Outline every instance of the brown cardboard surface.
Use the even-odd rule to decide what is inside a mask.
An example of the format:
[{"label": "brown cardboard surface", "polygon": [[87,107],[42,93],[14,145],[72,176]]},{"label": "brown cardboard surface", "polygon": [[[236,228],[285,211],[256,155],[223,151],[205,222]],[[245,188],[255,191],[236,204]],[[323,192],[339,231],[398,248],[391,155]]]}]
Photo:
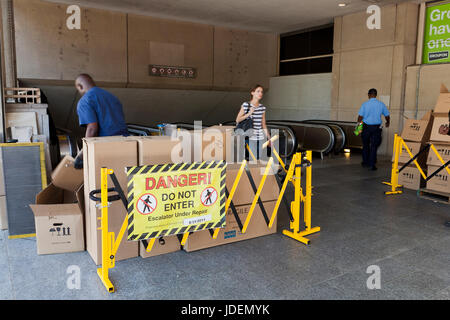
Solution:
[{"label": "brown cardboard surface", "polygon": [[[37,247],[38,254],[51,254],[84,251],[85,247],[83,220],[83,214],[79,203],[62,203],[64,191],[51,184],[36,196],[36,204],[30,206],[35,216]],[[77,193],[78,202],[82,193]]]},{"label": "brown cardboard surface", "polygon": [[172,159],[172,152],[175,152],[175,148],[180,144],[180,140],[175,138],[173,139],[168,136],[157,136],[153,137],[143,137],[138,139],[139,157],[139,166],[148,165],[153,165],[169,163],[174,163],[176,159]]},{"label": "brown cardboard surface", "polygon": [[[255,194],[252,188],[248,177],[245,170],[244,170],[232,200],[235,206],[251,204],[254,198]],[[264,186],[260,195],[260,199],[264,202],[277,200],[279,193],[279,188],[276,179],[274,175],[268,175],[265,182]],[[230,193],[239,170],[241,164],[227,164],[226,181],[226,187]],[[263,176],[265,165],[254,164],[248,166],[251,174],[257,189]]]},{"label": "brown cardboard surface", "polygon": [[[450,144],[433,144],[436,149],[441,157],[444,161],[444,163],[445,163],[450,160]],[[444,165],[442,164],[438,158],[435,152],[430,149],[427,160],[427,165],[440,166]]]},{"label": "brown cardboard surface", "polygon": [[180,242],[177,236],[171,236],[167,237],[163,237],[156,240],[150,253],[146,252],[146,247],[141,240],[140,244],[140,256],[143,258],[147,258],[160,255],[178,251],[181,250]]},{"label": "brown cardboard surface", "polygon": [[[425,143],[417,142],[405,141],[406,144],[413,156],[414,156],[418,153],[425,147]],[[402,148],[401,153],[399,159],[399,163],[405,163],[412,159],[411,158],[408,153],[405,147],[402,144]],[[420,165],[425,164],[427,159],[428,151],[422,153],[417,160],[419,164]],[[392,161],[394,161],[395,157],[393,154]]]},{"label": "brown cardboard surface", "polygon": [[446,143],[450,144],[450,135],[446,134],[446,135],[438,133],[441,126],[450,125],[449,116],[447,115],[445,116],[435,116],[431,132],[430,141],[435,142]]},{"label": "brown cardboard surface", "polygon": [[74,192],[79,189],[79,188],[84,182],[83,170],[74,168],[75,159],[69,156],[65,156],[58,165],[52,173],[52,181],[55,186],[62,189],[69,191]]},{"label": "brown cardboard surface", "polygon": [[448,115],[448,114],[450,110],[450,94],[448,90],[444,84],[441,84],[440,94],[438,98],[437,102],[435,106],[434,111],[435,114],[439,114]]},{"label": "brown cardboard surface", "polygon": [[422,120],[408,119],[405,120],[403,130],[401,136],[404,140],[410,141],[417,142],[427,141],[430,136],[431,128],[432,121]]},{"label": "brown cardboard surface", "polygon": [[[414,166],[409,166],[399,173],[398,182],[401,186],[402,184],[404,188],[413,190],[417,190],[424,186],[424,179],[422,178],[420,173],[418,169]],[[421,167],[424,172],[426,175],[426,167]]]},{"label": "brown cardboard surface", "polygon": [[202,157],[203,161],[215,160],[216,161],[224,160],[230,163],[234,163],[235,161],[236,149],[234,131],[234,126],[213,126],[203,130]]},{"label": "brown cardboard surface", "polygon": [[[450,177],[446,170],[442,170],[427,182],[427,189],[441,192],[450,194]],[[439,167],[437,166],[428,166],[428,174],[430,175],[434,173],[435,171],[439,169]]]},{"label": "brown cardboard surface", "polygon": [[[275,233],[277,230],[277,219],[270,230],[265,221],[260,208],[256,206],[247,230],[245,234],[241,233],[230,207],[226,216],[226,227],[220,230],[218,237],[214,240],[211,236],[209,230],[205,230],[193,233],[189,236],[184,248],[185,251],[189,252],[216,246],[235,242],[254,238]],[[251,206],[249,205],[235,207],[243,224]],[[270,202],[265,202],[264,205],[266,211],[269,215],[272,213],[276,203],[274,200]]]},{"label": "brown cardboard surface", "polygon": [[[123,190],[127,190],[127,177],[125,171],[125,167],[138,165],[138,144],[137,140],[123,137],[100,137],[98,138],[89,138],[83,140],[83,154],[86,160],[84,163],[85,179],[85,195],[88,195],[91,190],[100,190],[100,182],[101,168],[106,167],[113,170]],[[101,264],[101,231],[96,229],[100,226],[100,222],[97,218],[101,217],[101,212],[95,207],[96,203],[87,197],[85,206],[86,216],[86,240],[87,250],[97,265]],[[115,232],[116,238],[127,215],[127,213],[121,201],[114,201],[108,209],[109,217],[109,223],[108,227],[110,232]],[[120,244],[116,256],[116,261],[118,261],[138,256],[138,242],[128,242],[125,234]],[[108,178],[108,187],[113,187],[112,181]]]},{"label": "brown cardboard surface", "polygon": [[4,230],[8,229],[7,209],[6,202],[6,196],[0,196],[0,230]]}]

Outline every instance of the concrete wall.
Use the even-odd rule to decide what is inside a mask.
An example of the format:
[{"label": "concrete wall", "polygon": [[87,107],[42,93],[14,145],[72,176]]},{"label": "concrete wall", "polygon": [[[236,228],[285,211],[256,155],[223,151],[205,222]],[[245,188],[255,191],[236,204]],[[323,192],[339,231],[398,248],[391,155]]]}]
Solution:
[{"label": "concrete wall", "polygon": [[379,98],[387,105],[391,113],[391,127],[384,130],[384,140],[378,152],[385,154],[392,154],[393,140],[394,134],[399,132],[403,123],[404,97],[406,82],[406,67],[415,63],[418,14],[418,6],[415,2],[397,4],[381,7],[381,29],[368,30],[366,21],[369,16],[366,12],[357,13],[335,18],[335,28],[333,70],[333,84],[331,104],[331,119],[355,121],[361,104],[367,100],[367,90],[373,87],[378,89]]},{"label": "concrete wall", "polygon": [[[233,90],[246,91],[257,82],[268,87],[269,78],[276,75],[278,43],[276,34],[237,30],[202,24],[176,21],[95,9],[81,8],[81,30],[69,30],[65,24],[70,15],[66,13],[68,5],[50,3],[38,0],[14,0],[16,32],[18,79],[50,84],[68,84],[80,73],[89,73],[98,81],[117,87],[131,87],[210,90]],[[193,67],[197,69],[197,77],[193,79],[180,79],[157,77],[150,77],[149,72],[149,64],[158,64]]]},{"label": "concrete wall", "polygon": [[263,102],[267,108],[267,119],[277,120],[284,119],[296,120],[319,119],[330,119],[331,115],[331,103],[332,73],[325,73],[323,74],[316,74],[274,77],[270,79],[270,90],[266,95]]},{"label": "concrete wall", "polygon": [[[127,122],[153,125],[161,122],[202,120],[211,124],[234,119],[241,103],[249,98],[249,89],[257,82],[269,88],[269,79],[277,73],[278,42],[277,35],[272,34],[231,29],[202,24],[176,21],[95,9],[81,8],[81,30],[69,30],[66,25],[68,5],[55,4],[37,0],[14,0],[15,12],[18,78],[22,85],[40,87],[48,97],[50,110],[57,126],[81,133],[77,123],[78,119],[73,105],[78,101],[72,82],[79,73],[90,73],[100,86],[105,87],[121,99]],[[149,64],[184,66],[196,68],[198,76],[194,79],[175,79],[149,76]]]}]

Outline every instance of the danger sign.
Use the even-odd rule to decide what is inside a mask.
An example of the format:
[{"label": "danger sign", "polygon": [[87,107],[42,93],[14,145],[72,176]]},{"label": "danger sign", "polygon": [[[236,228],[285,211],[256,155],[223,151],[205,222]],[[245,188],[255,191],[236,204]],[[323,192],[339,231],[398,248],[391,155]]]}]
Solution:
[{"label": "danger sign", "polygon": [[218,194],[216,190],[212,187],[208,187],[202,192],[201,197],[201,201],[204,206],[210,206],[214,205],[218,198]]},{"label": "danger sign", "polygon": [[225,191],[226,165],[225,161],[213,162],[152,165],[127,168],[128,182],[128,241],[136,241],[209,229],[225,227],[225,206],[226,198]]},{"label": "danger sign", "polygon": [[143,215],[147,215],[152,213],[156,210],[157,206],[157,201],[155,197],[151,194],[143,194],[136,203],[136,208],[139,213]]}]

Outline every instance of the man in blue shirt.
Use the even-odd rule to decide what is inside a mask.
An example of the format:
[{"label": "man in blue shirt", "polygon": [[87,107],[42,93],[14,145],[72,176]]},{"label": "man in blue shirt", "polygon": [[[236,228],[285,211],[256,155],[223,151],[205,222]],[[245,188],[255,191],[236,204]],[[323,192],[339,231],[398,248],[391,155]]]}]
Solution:
[{"label": "man in blue shirt", "polygon": [[[86,132],[85,137],[110,136],[115,136],[120,135],[125,136],[129,135],[123,112],[122,105],[116,97],[107,91],[97,87],[92,77],[86,74],[80,74],[75,81],[75,86],[82,97],[78,103],[77,110],[80,126],[86,127]],[[83,169],[83,156],[81,151],[75,159],[75,168],[79,169]]]},{"label": "man in blue shirt", "polygon": [[88,74],[82,74],[76,78],[75,86],[82,97],[78,102],[77,111],[79,118],[79,122],[81,126],[86,127],[86,137],[107,136],[113,136],[120,135],[127,136],[129,135],[125,121],[122,105],[116,97],[107,91],[97,87],[93,79]]},{"label": "man in blue shirt", "polygon": [[390,123],[390,114],[384,103],[376,99],[377,95],[377,89],[370,89],[368,93],[369,100],[363,103],[359,111],[358,124],[363,123],[363,131],[361,135],[363,144],[363,150],[362,154],[363,158],[362,166],[371,168],[369,170],[377,170],[375,165],[377,160],[377,149],[381,143],[382,135],[382,131],[381,126],[382,122],[381,115],[384,115],[386,122],[386,127],[389,127]]}]

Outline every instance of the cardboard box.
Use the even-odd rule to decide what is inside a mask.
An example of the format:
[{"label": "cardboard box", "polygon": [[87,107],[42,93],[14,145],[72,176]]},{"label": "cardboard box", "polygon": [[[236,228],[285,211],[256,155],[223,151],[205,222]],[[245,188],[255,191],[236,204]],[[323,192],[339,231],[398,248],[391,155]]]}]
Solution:
[{"label": "cardboard box", "polygon": [[[98,137],[83,139],[84,177],[85,182],[86,212],[85,222],[86,226],[86,247],[93,260],[97,265],[101,264],[102,249],[101,230],[98,230],[100,223],[101,211],[96,208],[96,203],[88,198],[90,190],[101,190],[100,180],[102,167],[113,169],[116,176],[122,189],[125,193],[127,189],[127,176],[125,172],[126,167],[138,165],[138,140],[122,137]],[[127,211],[121,201],[114,201],[109,208],[109,231],[114,232],[116,237],[118,235],[123,223],[127,216]],[[119,246],[116,256],[116,261],[118,261],[139,256],[139,242],[127,241],[127,235],[125,234]],[[113,187],[112,181],[108,178],[108,187]]]},{"label": "cardboard box", "polygon": [[[441,144],[434,144],[434,146],[445,163],[450,160],[450,143],[449,145]],[[435,153],[435,152],[430,149],[427,160],[427,165],[440,166],[444,165],[440,161]]]},{"label": "cardboard box", "polygon": [[[169,163],[174,163],[172,156],[173,149],[180,146],[180,140],[175,138],[173,139],[167,136],[156,136],[154,137],[147,137],[139,139],[138,140],[139,165],[153,165]],[[156,240],[150,253],[146,252],[146,247],[141,241],[139,250],[141,258],[146,258],[163,254],[174,252],[181,250],[180,243],[176,236],[174,236],[161,238]]]},{"label": "cardboard box", "polygon": [[[255,194],[250,183],[250,181],[245,170],[242,175],[232,200],[235,206],[251,204],[254,198]],[[277,200],[280,192],[275,176],[271,174],[269,174],[266,179],[264,186],[260,195],[261,202],[265,202]],[[226,181],[226,187],[230,193],[240,168],[241,164],[227,164]],[[265,165],[261,164],[249,164],[248,166],[256,187],[258,188],[263,176]]]},{"label": "cardboard box", "polygon": [[[413,190],[417,190],[425,186],[424,180],[416,166],[409,166],[402,170],[399,174],[398,183],[404,187],[404,188]],[[426,173],[426,168],[422,166],[422,170],[424,170],[425,175]]]},{"label": "cardboard box", "polygon": [[173,138],[166,136],[155,136],[151,137],[141,137],[137,139],[138,143],[138,154],[139,156],[138,165],[142,166],[145,165],[155,165],[169,163],[173,163],[184,162],[184,160],[189,160],[185,162],[190,162],[190,159],[183,159],[183,155],[178,151],[181,146],[181,140],[177,138]]},{"label": "cardboard box", "polygon": [[85,251],[85,246],[83,220],[83,211],[82,207],[83,203],[83,186],[76,193],[77,203],[73,203],[73,197],[66,198],[63,190],[51,184],[36,196],[36,205],[30,205],[35,217],[37,248],[38,255]]},{"label": "cardboard box", "polygon": [[6,196],[0,196],[0,230],[4,230],[8,229],[7,207],[6,204]]},{"label": "cardboard box", "polygon": [[[276,218],[273,226],[269,229],[258,205],[256,206],[247,230],[245,234],[240,233],[239,227],[230,207],[226,216],[226,227],[220,230],[218,237],[214,240],[211,235],[209,230],[205,230],[193,233],[189,236],[184,248],[185,251],[190,252],[216,246],[254,238],[276,233],[277,229],[277,222]],[[250,209],[250,205],[235,207],[243,224]],[[269,219],[275,207],[276,201],[269,202],[265,202],[264,205],[266,211],[269,216]]]},{"label": "cardboard box", "polygon": [[171,236],[167,237],[162,237],[156,240],[151,251],[148,253],[146,250],[147,247],[142,240],[140,243],[140,256],[143,258],[147,258],[160,255],[179,251],[181,248],[180,242],[177,236]]},{"label": "cardboard box", "polygon": [[[425,146],[425,144],[418,142],[405,141],[405,143],[409,149],[413,156],[414,156],[422,150]],[[399,164],[403,164],[408,162],[411,158],[406,149],[402,144],[402,150],[399,159]],[[420,165],[425,164],[426,164],[427,157],[428,155],[428,151],[424,151],[417,159],[417,160]],[[395,159],[395,155],[393,155],[392,160],[393,162]]]},{"label": "cardboard box", "polygon": [[183,162],[187,163],[198,162],[202,161],[202,130],[187,130],[181,129],[176,132],[176,137],[182,142],[179,146],[181,148],[180,153],[182,154]]},{"label": "cardboard box", "polygon": [[430,137],[430,141],[435,142],[443,143],[447,143],[450,144],[450,135],[446,134],[443,134],[439,133],[441,126],[450,126],[450,122],[449,117],[448,115],[444,116],[435,116],[434,119]]},{"label": "cardboard box", "polygon": [[234,126],[213,126],[203,130],[202,151],[202,157],[203,161],[215,160],[218,161],[223,160],[229,163],[234,163],[236,160],[236,139],[234,133]]},{"label": "cardboard box", "polygon": [[[436,191],[450,194],[450,177],[448,173],[445,169],[444,169],[434,176],[434,177],[427,181],[427,189]],[[439,169],[439,167],[437,166],[428,166],[428,174],[430,175],[434,173],[435,171]]]},{"label": "cardboard box", "polygon": [[75,160],[70,156],[65,156],[58,165],[52,173],[52,182],[55,186],[64,190],[71,191],[77,191],[84,182],[84,177],[82,169],[75,169],[74,164]]},{"label": "cardboard box", "polygon": [[433,117],[430,118],[430,113],[427,113],[421,120],[409,119],[405,120],[403,130],[401,136],[405,141],[420,142],[424,142],[428,141],[431,133],[432,125],[433,121]]},{"label": "cardboard box", "polygon": [[441,84],[440,92],[434,111],[435,114],[447,115],[447,117],[450,110],[450,94],[447,88],[444,84]]}]

